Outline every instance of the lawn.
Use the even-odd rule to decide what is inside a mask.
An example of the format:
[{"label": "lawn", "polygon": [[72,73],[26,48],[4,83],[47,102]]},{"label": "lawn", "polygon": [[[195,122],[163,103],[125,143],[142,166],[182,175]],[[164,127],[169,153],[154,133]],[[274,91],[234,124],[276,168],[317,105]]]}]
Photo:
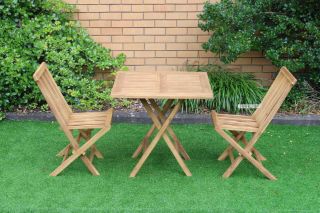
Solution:
[{"label": "lawn", "polygon": [[184,211],[196,212],[219,211],[242,211],[263,212],[286,211],[306,211],[317,212],[320,208],[320,161],[319,154],[320,146],[319,135],[320,127],[270,126],[262,137],[257,146],[261,153],[269,159],[264,164],[279,180],[270,182],[256,169],[245,160],[228,180],[223,179],[222,175],[229,165],[229,160],[221,162],[217,160],[218,155],[223,151],[227,144],[213,129],[211,125],[174,125],[173,128],[184,145],[192,160],[186,163],[194,176],[186,177],[162,140],[135,178],[128,177],[137,160],[131,158],[131,155],[148,129],[149,125],[135,124],[114,124],[110,132],[97,142],[97,146],[104,154],[106,158],[93,161],[101,175],[97,177],[92,176],[79,159],[57,177],[50,177],[49,173],[55,169],[62,160],[54,155],[67,144],[67,140],[55,122],[15,121],[0,122],[0,190],[0,212],[95,212],[110,211],[133,212],[139,211],[148,212],[161,212]]}]

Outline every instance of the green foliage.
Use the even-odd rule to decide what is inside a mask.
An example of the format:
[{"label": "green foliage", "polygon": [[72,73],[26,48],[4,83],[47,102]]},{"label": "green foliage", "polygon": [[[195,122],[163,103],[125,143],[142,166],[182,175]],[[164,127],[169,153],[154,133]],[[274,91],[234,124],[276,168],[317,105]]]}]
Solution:
[{"label": "green foliage", "polygon": [[126,57],[122,54],[114,58],[110,55],[110,50],[103,47],[93,41],[85,30],[80,27],[79,23],[72,20],[73,7],[60,0],[51,0],[45,1],[37,0],[25,1],[6,0],[0,2],[0,24],[1,28],[0,35],[0,110],[12,110],[16,108],[46,108],[41,106],[46,103],[32,78],[33,73],[42,61],[47,62],[51,71],[67,100],[74,107],[80,109],[101,109],[107,104],[115,103],[110,97],[110,89],[106,88],[103,81],[97,81],[92,79],[95,69],[117,70],[122,68]]},{"label": "green foliage", "polygon": [[245,112],[251,112],[254,108],[248,109],[243,109],[238,107],[239,104],[258,104],[260,103],[265,91],[261,86],[257,84],[252,75],[244,73],[235,73],[229,72],[221,67],[214,65],[200,66],[197,71],[203,71],[208,73],[209,79],[213,93],[214,93],[214,98],[209,100],[186,100],[182,108],[185,112],[197,112],[205,109],[210,110],[214,109],[219,112],[223,111],[224,112],[236,113]]},{"label": "green foliage", "polygon": [[252,50],[263,51],[266,57],[272,61],[275,66],[287,66],[289,70],[294,71],[305,69],[309,71],[313,69],[319,70],[320,64],[320,5],[318,0],[309,0],[305,1],[295,0],[280,1],[272,0],[222,0],[218,3],[213,3],[207,2],[202,13],[199,17],[200,21],[199,27],[204,31],[214,32],[207,42],[203,44],[203,48],[208,51],[221,54],[221,60],[225,63],[229,63],[236,60],[241,54]]}]

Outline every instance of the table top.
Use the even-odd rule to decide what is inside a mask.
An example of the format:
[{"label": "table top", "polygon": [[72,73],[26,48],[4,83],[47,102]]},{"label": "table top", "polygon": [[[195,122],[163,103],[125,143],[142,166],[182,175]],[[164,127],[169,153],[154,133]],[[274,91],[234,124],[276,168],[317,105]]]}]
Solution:
[{"label": "table top", "polygon": [[153,99],[209,99],[213,98],[213,95],[209,81],[208,76],[206,72],[196,72],[174,71],[125,71],[127,72],[121,71],[117,73],[117,74],[111,94],[111,97],[118,98],[127,98],[142,99],[140,98]]}]

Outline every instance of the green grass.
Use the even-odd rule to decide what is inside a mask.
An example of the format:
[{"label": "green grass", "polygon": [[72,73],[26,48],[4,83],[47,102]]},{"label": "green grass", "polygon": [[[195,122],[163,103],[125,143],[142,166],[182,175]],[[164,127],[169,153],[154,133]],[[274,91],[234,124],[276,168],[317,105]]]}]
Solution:
[{"label": "green grass", "polygon": [[189,211],[194,212],[223,211],[244,212],[304,211],[318,212],[320,208],[320,163],[319,152],[320,148],[319,133],[320,127],[270,126],[256,146],[268,159],[264,165],[279,179],[273,182],[264,178],[262,174],[245,160],[227,181],[221,177],[229,165],[229,161],[218,162],[217,158],[227,145],[223,139],[215,133],[210,125],[174,125],[173,127],[191,157],[187,164],[193,175],[192,177],[186,177],[163,141],[156,148],[138,174],[136,178],[128,177],[137,160],[131,158],[131,155],[148,129],[149,125],[131,124],[114,124],[110,132],[97,142],[97,146],[104,153],[105,158],[94,162],[101,175],[93,178],[79,159],[57,177],[50,177],[49,173],[55,169],[62,160],[54,155],[67,144],[67,140],[59,129],[57,123],[43,122],[21,122],[5,121],[0,123],[0,212],[95,212],[110,211],[133,212],[139,211],[148,212]]}]

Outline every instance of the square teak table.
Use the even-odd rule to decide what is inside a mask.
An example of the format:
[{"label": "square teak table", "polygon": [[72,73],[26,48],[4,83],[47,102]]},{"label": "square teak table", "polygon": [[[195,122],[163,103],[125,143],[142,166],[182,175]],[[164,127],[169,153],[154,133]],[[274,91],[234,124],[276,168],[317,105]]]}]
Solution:
[{"label": "square teak table", "polygon": [[[181,154],[184,158],[186,160],[190,159],[188,155],[170,126],[170,124],[176,114],[179,110],[182,104],[184,99],[209,99],[213,98],[213,94],[211,88],[208,78],[207,73],[203,72],[157,71],[144,72],[138,71],[136,72],[130,71],[126,72],[118,72],[115,81],[111,94],[113,98],[139,99],[145,108],[149,117],[150,117],[153,122],[152,126],[133,155],[133,157],[137,157],[144,149],[142,156],[129,176],[134,178],[146,160],[161,138],[163,138],[184,172],[187,176],[191,176],[191,173],[180,155]],[[155,99],[162,99],[166,100],[163,106],[158,105]],[[149,144],[149,139],[156,128],[158,131],[156,135]]]}]

